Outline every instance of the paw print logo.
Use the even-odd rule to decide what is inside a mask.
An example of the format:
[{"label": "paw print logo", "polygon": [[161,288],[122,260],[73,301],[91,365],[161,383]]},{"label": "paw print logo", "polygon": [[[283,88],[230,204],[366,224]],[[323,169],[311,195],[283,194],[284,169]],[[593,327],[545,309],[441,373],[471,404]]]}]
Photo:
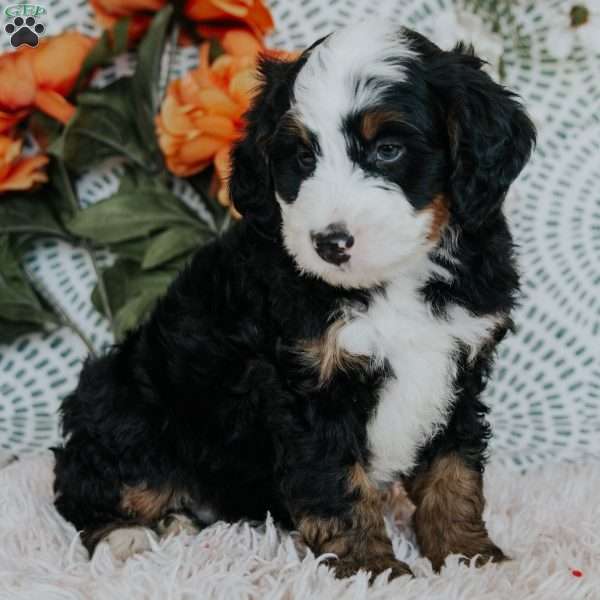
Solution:
[{"label": "paw print logo", "polygon": [[27,45],[31,47],[36,47],[39,41],[39,37],[45,32],[45,26],[37,22],[35,18],[30,16],[25,19],[19,16],[17,16],[5,26],[5,32],[10,36],[10,42],[12,46],[16,48],[22,45]]}]

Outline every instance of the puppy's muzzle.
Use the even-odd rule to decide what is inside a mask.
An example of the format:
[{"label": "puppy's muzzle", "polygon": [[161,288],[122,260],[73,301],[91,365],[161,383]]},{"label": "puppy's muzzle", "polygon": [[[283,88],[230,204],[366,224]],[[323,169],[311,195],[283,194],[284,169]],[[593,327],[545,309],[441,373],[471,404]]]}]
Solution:
[{"label": "puppy's muzzle", "polygon": [[350,259],[350,255],[348,251],[354,244],[354,238],[347,230],[344,224],[338,223],[330,224],[323,232],[311,232],[311,237],[313,245],[318,255],[325,261],[336,265],[340,265],[346,262]]}]

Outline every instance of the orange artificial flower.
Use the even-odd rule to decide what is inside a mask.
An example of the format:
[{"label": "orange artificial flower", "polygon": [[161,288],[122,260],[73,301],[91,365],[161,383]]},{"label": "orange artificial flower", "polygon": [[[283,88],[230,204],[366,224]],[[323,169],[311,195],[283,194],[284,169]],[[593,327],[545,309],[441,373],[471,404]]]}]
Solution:
[{"label": "orange artificial flower", "polygon": [[48,157],[41,155],[29,157],[24,157],[21,155],[22,145],[22,141],[13,139],[14,138],[0,134],[0,194],[10,191],[19,191],[29,189],[39,183],[47,182],[47,175],[41,170],[48,162]]},{"label": "orange artificial flower", "polygon": [[35,48],[25,48],[0,56],[0,132],[6,132],[27,116],[34,107],[63,123],[67,122],[75,112],[75,107],[65,99],[71,92],[79,75],[82,64],[93,45],[94,40],[76,32],[67,32],[61,35],[44,40]]},{"label": "orange artificial flower", "polygon": [[258,55],[261,49],[259,42],[248,31],[232,30],[223,37],[222,45],[225,52],[209,65],[209,43],[203,44],[200,50],[200,63],[198,68],[188,73],[181,79],[171,83],[156,122],[159,142],[170,171],[181,177],[188,177],[203,170],[214,162],[219,183],[218,199],[223,205],[230,206],[226,183],[229,172],[229,153],[234,142],[240,137],[243,127],[243,115],[249,107],[253,91],[257,84],[256,68]]},{"label": "orange artificial flower", "polygon": [[154,13],[165,6],[167,0],[89,0],[95,12],[99,24],[105,29],[111,29],[121,17],[131,17],[128,34],[130,40],[139,40],[143,35],[151,23]]},{"label": "orange artificial flower", "polygon": [[[187,0],[185,7],[185,14],[187,18],[198,24],[201,34],[207,37],[217,36],[221,38],[221,29],[224,22],[230,29],[232,23],[237,27],[245,26],[249,28],[258,39],[262,40],[263,36],[271,32],[274,26],[272,16],[262,0]],[[136,40],[140,38],[150,24],[153,14],[166,5],[167,0],[90,0],[101,26],[107,29],[112,28],[119,18],[126,17],[132,17],[129,32],[130,38]],[[217,26],[218,31],[212,29]]]},{"label": "orange artificial flower", "polygon": [[36,88],[32,67],[28,57],[23,52],[15,52],[0,56],[0,133],[10,130],[13,126],[25,118],[29,112],[29,108],[35,100]]},{"label": "orange artificial flower", "polygon": [[221,21],[229,22],[234,21],[238,25],[243,24],[250,28],[259,40],[273,31],[274,25],[272,15],[262,0],[187,0],[185,14],[191,20],[203,24],[214,25]]}]

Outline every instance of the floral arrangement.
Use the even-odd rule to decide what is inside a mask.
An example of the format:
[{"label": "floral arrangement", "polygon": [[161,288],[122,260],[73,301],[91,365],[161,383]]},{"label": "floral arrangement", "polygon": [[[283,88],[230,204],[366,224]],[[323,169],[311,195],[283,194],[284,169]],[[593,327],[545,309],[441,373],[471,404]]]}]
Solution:
[{"label": "floral arrangement", "polygon": [[[256,68],[259,52],[276,52],[265,49],[263,37],[273,29],[273,18],[261,0],[189,0],[181,3],[162,0],[90,0],[100,24],[107,29],[97,40],[72,31],[42,41],[34,48],[23,46],[0,57],[0,342],[7,343],[23,333],[69,325],[84,341],[92,353],[95,349],[82,331],[59,308],[48,303],[22,266],[27,251],[38,238],[58,237],[89,252],[99,280],[91,296],[95,306],[108,319],[116,340],[143,318],[194,250],[218,234],[239,216],[230,204],[226,181],[229,170],[229,150],[243,129],[243,118],[256,84]],[[82,209],[76,194],[77,178],[108,161],[119,175],[119,188],[111,197]],[[162,86],[163,58],[178,44],[199,46],[199,66],[181,78]],[[126,52],[136,52],[136,71],[103,87],[96,85],[95,73]],[[185,178],[199,196],[207,211],[197,211],[185,204],[174,192],[178,178]],[[107,247],[110,260],[100,261]]]},{"label": "floral arrangement", "polygon": [[[0,343],[8,343],[21,334],[69,325],[94,352],[93,345],[61,309],[47,301],[23,267],[27,253],[39,239],[59,238],[88,252],[98,278],[91,301],[108,320],[116,340],[143,318],[199,245],[215,238],[239,216],[230,202],[227,184],[230,148],[243,132],[244,116],[257,83],[256,68],[259,55],[265,52],[286,60],[288,53],[265,47],[265,37],[274,29],[273,17],[262,0],[89,0],[104,31],[97,40],[73,31],[42,40],[36,48],[22,46],[0,57]],[[460,39],[474,44],[494,75],[502,78],[503,26],[516,28],[513,1],[463,0],[452,13],[441,13],[433,23],[433,37],[446,48]],[[564,60],[577,42],[595,52],[600,51],[600,6],[597,0],[566,1],[548,35],[548,52]],[[81,207],[76,194],[78,177],[108,163],[119,177],[119,187],[113,195],[91,206]],[[198,65],[181,78],[165,82],[177,45],[194,45],[198,51]],[[127,52],[136,54],[135,72],[102,87],[102,69]],[[180,200],[181,179],[196,193],[198,205]]]}]

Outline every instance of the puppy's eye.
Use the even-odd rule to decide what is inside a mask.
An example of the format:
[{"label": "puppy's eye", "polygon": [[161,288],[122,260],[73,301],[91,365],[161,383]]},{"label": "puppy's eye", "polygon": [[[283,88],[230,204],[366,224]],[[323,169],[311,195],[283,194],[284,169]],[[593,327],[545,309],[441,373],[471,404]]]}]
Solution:
[{"label": "puppy's eye", "polygon": [[297,150],[296,157],[297,162],[301,169],[306,170],[310,170],[314,168],[316,161],[315,156],[313,152],[307,148],[302,146]]},{"label": "puppy's eye", "polygon": [[376,160],[380,162],[388,163],[393,162],[399,159],[403,153],[403,146],[399,144],[387,142],[384,142],[377,145],[376,150]]}]

